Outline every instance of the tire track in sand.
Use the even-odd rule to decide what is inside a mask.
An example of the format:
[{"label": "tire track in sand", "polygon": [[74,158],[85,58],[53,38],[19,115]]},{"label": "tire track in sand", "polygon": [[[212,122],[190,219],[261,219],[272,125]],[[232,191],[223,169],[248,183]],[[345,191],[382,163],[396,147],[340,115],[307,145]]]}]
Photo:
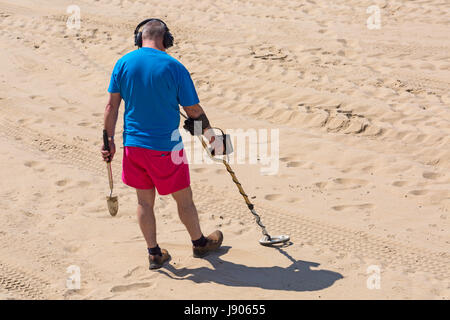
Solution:
[{"label": "tire track in sand", "polygon": [[25,272],[20,268],[11,266],[0,261],[0,289],[5,289],[7,292],[12,294],[12,298],[33,299],[33,300],[44,299],[47,295],[47,289],[48,283],[46,280],[36,277]]}]

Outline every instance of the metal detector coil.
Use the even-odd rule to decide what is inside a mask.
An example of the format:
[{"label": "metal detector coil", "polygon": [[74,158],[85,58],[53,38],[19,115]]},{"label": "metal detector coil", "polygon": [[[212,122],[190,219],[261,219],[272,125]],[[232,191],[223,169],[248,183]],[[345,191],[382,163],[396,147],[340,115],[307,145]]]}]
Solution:
[{"label": "metal detector coil", "polygon": [[278,236],[274,236],[268,237],[270,236],[265,236],[259,240],[260,244],[264,246],[271,246],[276,244],[285,243],[290,240],[290,237],[286,235],[282,235]]}]

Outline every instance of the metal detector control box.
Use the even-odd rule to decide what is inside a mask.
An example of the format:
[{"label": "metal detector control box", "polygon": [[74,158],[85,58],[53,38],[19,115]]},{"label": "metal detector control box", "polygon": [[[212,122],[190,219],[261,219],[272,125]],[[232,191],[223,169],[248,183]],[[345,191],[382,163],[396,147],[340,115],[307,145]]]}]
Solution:
[{"label": "metal detector control box", "polygon": [[220,139],[222,140],[223,148],[222,150],[216,150],[219,151],[217,154],[215,149],[211,148],[210,149],[210,150],[212,156],[221,155],[227,155],[231,154],[234,150],[233,149],[232,141],[231,140],[231,136],[228,134],[224,134],[223,132],[222,136],[216,136],[216,139]]}]

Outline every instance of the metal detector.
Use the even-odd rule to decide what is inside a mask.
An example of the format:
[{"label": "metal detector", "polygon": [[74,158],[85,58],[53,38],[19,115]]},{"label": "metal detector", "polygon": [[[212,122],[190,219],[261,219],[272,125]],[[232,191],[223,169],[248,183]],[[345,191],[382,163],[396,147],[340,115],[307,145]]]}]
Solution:
[{"label": "metal detector", "polygon": [[[236,185],[239,191],[247,205],[248,208],[251,212],[255,218],[256,222],[261,229],[264,236],[259,241],[260,244],[264,246],[272,246],[276,244],[280,244],[288,242],[291,238],[287,235],[272,236],[266,231],[266,227],[262,224],[260,216],[256,212],[253,205],[250,201],[241,184],[237,178],[235,173],[229,164],[228,155],[233,152],[233,150],[230,136],[225,134],[220,128],[211,128],[220,130],[222,136],[221,138],[223,142],[223,151],[218,155],[213,148],[209,149],[205,141],[201,135],[197,136],[201,143],[207,154],[213,161],[222,163],[225,165],[226,169],[231,176],[233,181]],[[181,116],[188,120],[187,116],[180,112]]]}]

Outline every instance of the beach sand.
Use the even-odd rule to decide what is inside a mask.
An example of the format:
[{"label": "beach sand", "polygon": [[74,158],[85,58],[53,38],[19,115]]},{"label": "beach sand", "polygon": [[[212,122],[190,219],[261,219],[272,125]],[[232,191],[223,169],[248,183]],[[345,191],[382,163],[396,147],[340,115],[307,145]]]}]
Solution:
[{"label": "beach sand", "polygon": [[[66,24],[75,11],[66,10],[75,1],[51,0],[0,0],[0,269],[0,299],[448,299],[450,291],[450,173],[450,72],[449,5],[444,1],[346,1],[240,0],[228,1],[78,0],[81,17],[80,29],[69,29]],[[120,210],[114,219],[107,211],[106,200],[109,191],[106,168],[100,157],[104,112],[110,75],[116,60],[134,48],[133,30],[140,21],[150,17],[164,18],[175,37],[175,46],[168,51],[191,71],[202,105],[213,125],[228,130],[243,131],[278,133],[269,141],[278,143],[278,170],[264,174],[263,159],[252,164],[247,153],[242,164],[233,156],[233,168],[270,234],[290,234],[292,244],[281,248],[260,247],[261,232],[223,165],[190,161],[192,187],[204,234],[220,228],[226,236],[221,250],[203,259],[193,259],[189,236],[179,220],[172,198],[157,195],[156,210],[159,245],[169,250],[173,261],[158,271],[149,271],[146,246],[137,224],[135,191],[121,183],[121,147],[114,161],[115,193],[119,196]],[[374,4],[380,9],[381,28],[369,29],[367,8]],[[79,267],[81,283],[76,291],[67,284],[69,266]],[[183,132],[187,153],[201,155],[201,148]],[[121,145],[122,118],[120,114],[117,131],[117,146]]]}]

